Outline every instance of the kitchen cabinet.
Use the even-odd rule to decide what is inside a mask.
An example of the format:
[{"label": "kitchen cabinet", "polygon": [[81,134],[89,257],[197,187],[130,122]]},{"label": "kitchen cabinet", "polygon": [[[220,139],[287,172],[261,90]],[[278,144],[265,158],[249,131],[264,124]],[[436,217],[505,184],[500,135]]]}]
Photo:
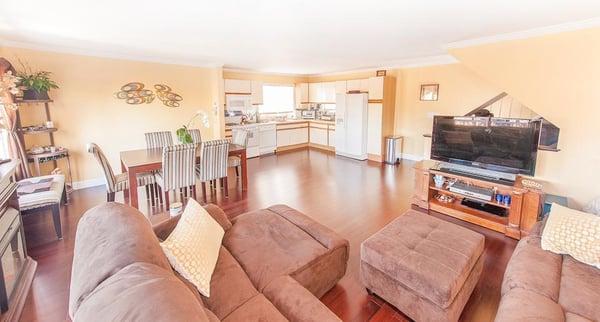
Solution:
[{"label": "kitchen cabinet", "polygon": [[345,81],[336,81],[334,85],[335,85],[335,94],[345,94],[347,91],[347,82]]},{"label": "kitchen cabinet", "polygon": [[278,125],[277,128],[276,140],[278,148],[293,145],[303,144],[307,144],[309,139],[309,135],[308,122],[303,123],[287,124]]},{"label": "kitchen cabinet", "polygon": [[274,153],[277,145],[276,134],[276,124],[261,124],[259,127],[259,140],[260,152],[259,150],[260,155],[268,154],[270,153]]},{"label": "kitchen cabinet", "polygon": [[368,92],[369,90],[369,80],[368,78],[366,79],[361,79],[360,82],[360,91],[363,92]]},{"label": "kitchen cabinet", "polygon": [[369,99],[372,100],[382,100],[383,98],[384,77],[372,77],[368,79],[368,85]]},{"label": "kitchen cabinet", "polygon": [[335,129],[331,129],[331,127],[328,131],[328,146],[331,147],[335,147]]},{"label": "kitchen cabinet", "polygon": [[308,136],[309,138],[308,131],[308,127],[304,128],[300,128],[291,130],[289,130],[290,134],[290,144],[292,145],[303,144],[308,143]]},{"label": "kitchen cabinet", "polygon": [[347,83],[347,91],[360,91],[361,85],[361,84],[360,80],[348,80]]},{"label": "kitchen cabinet", "polygon": [[[382,156],[382,119],[383,105],[379,103],[374,104],[368,104],[368,111],[367,115],[368,119],[367,134],[367,153],[371,155],[378,156]],[[369,97],[370,99],[370,92]]]},{"label": "kitchen cabinet", "polygon": [[253,93],[252,92],[252,82],[248,80],[225,79],[224,82],[224,92],[226,93],[249,94]]},{"label": "kitchen cabinet", "polygon": [[321,83],[309,83],[308,86],[308,92],[309,102],[318,102],[320,97],[319,98],[320,93]]},{"label": "kitchen cabinet", "polygon": [[310,129],[310,143],[318,144],[320,145],[327,146],[328,144],[328,133],[327,126],[324,127],[326,128],[312,127]]},{"label": "kitchen cabinet", "polygon": [[296,85],[296,93],[298,104],[308,103],[309,101],[309,84],[307,83],[300,83]]},{"label": "kitchen cabinet", "polygon": [[327,83],[322,83],[321,89],[322,93],[320,98],[321,98],[320,102],[327,103],[335,103],[336,95],[336,86],[335,82],[325,82]]},{"label": "kitchen cabinet", "polygon": [[263,83],[260,81],[251,81],[251,90],[252,104],[255,105],[262,105],[263,103]]}]

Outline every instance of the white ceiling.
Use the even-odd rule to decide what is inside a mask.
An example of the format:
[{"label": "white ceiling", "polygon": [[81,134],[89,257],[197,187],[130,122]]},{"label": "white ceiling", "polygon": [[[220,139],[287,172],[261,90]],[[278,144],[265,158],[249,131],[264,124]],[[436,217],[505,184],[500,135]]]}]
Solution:
[{"label": "white ceiling", "polygon": [[340,0],[302,1],[283,0],[223,1],[190,0],[148,1],[106,0],[99,1],[81,0],[26,1],[22,0],[1,0],[0,5],[0,44],[38,48],[93,55],[206,66],[222,65],[226,67],[279,73],[314,74],[357,69],[396,66],[430,56],[445,55],[444,46],[448,43],[587,19],[600,16],[600,1],[566,0],[470,0],[440,0],[418,1],[383,0],[345,1]]}]

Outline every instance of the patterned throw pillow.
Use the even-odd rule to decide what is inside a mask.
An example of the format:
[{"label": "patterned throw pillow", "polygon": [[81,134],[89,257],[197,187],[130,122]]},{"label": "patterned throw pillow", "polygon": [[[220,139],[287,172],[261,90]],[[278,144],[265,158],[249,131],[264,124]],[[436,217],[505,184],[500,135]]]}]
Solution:
[{"label": "patterned throw pillow", "polygon": [[583,209],[586,212],[594,214],[600,216],[600,197],[597,197],[588,203]]},{"label": "patterned throw pillow", "polygon": [[210,281],[215,268],[224,232],[223,228],[212,218],[208,212],[193,199],[189,199],[188,203],[180,219],[175,228],[165,241],[160,244],[162,248],[173,268],[185,278],[196,286],[200,293],[207,297],[210,297]]},{"label": "patterned throw pillow", "polygon": [[541,242],[542,249],[550,251],[559,254],[566,254],[571,256],[577,260],[590,265],[600,268],[600,217],[587,213],[567,208],[557,204],[552,204],[550,213],[543,231]]}]

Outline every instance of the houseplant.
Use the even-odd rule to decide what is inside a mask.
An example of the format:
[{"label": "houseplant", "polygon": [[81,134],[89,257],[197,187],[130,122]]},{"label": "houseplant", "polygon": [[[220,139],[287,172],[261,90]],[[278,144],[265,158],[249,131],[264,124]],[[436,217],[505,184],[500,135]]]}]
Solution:
[{"label": "houseplant", "polygon": [[12,102],[11,95],[16,95],[20,93],[20,89],[19,89],[18,85],[20,81],[20,78],[12,74],[12,71],[8,71],[1,75],[0,76],[0,106],[4,106],[11,109],[16,109],[17,105]]},{"label": "houseplant", "polygon": [[22,64],[23,70],[16,75],[21,79],[19,84],[23,91],[23,100],[49,100],[48,91],[51,89],[56,89],[60,87],[50,78],[51,73],[46,71],[38,71],[34,72],[28,67]]},{"label": "houseplant", "polygon": [[180,143],[184,144],[193,143],[192,137],[188,130],[193,121],[197,118],[201,116],[201,121],[204,127],[207,128],[209,127],[209,123],[208,116],[204,111],[198,110],[191,118],[186,125],[184,125],[176,130],[176,134],[178,139]]}]

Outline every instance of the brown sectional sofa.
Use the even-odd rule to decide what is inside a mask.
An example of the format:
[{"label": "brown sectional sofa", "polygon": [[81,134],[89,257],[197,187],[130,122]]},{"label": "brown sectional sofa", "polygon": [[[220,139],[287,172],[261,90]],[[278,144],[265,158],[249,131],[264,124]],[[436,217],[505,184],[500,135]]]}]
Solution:
[{"label": "brown sectional sofa", "polygon": [[539,222],[532,230],[530,235],[520,240],[510,260],[505,273],[502,286],[502,296],[495,322],[509,321],[513,322],[526,321],[566,321],[571,322],[600,321],[600,270],[592,266],[579,262],[567,255],[560,255],[541,249],[541,233],[543,229],[543,222]]},{"label": "brown sectional sofa", "polygon": [[348,257],[348,242],[330,230],[291,208],[281,205],[240,215],[230,222],[221,209],[212,204],[205,207],[226,231],[211,283],[211,297],[207,298],[199,294],[195,287],[172,269],[159,244],[159,239],[165,239],[175,226],[179,217],[173,218],[152,228],[145,217],[135,209],[118,203],[107,203],[88,210],[79,223],[76,237],[70,293],[69,314],[74,321],[324,321],[340,321],[318,298],[334,286],[345,273]]}]

